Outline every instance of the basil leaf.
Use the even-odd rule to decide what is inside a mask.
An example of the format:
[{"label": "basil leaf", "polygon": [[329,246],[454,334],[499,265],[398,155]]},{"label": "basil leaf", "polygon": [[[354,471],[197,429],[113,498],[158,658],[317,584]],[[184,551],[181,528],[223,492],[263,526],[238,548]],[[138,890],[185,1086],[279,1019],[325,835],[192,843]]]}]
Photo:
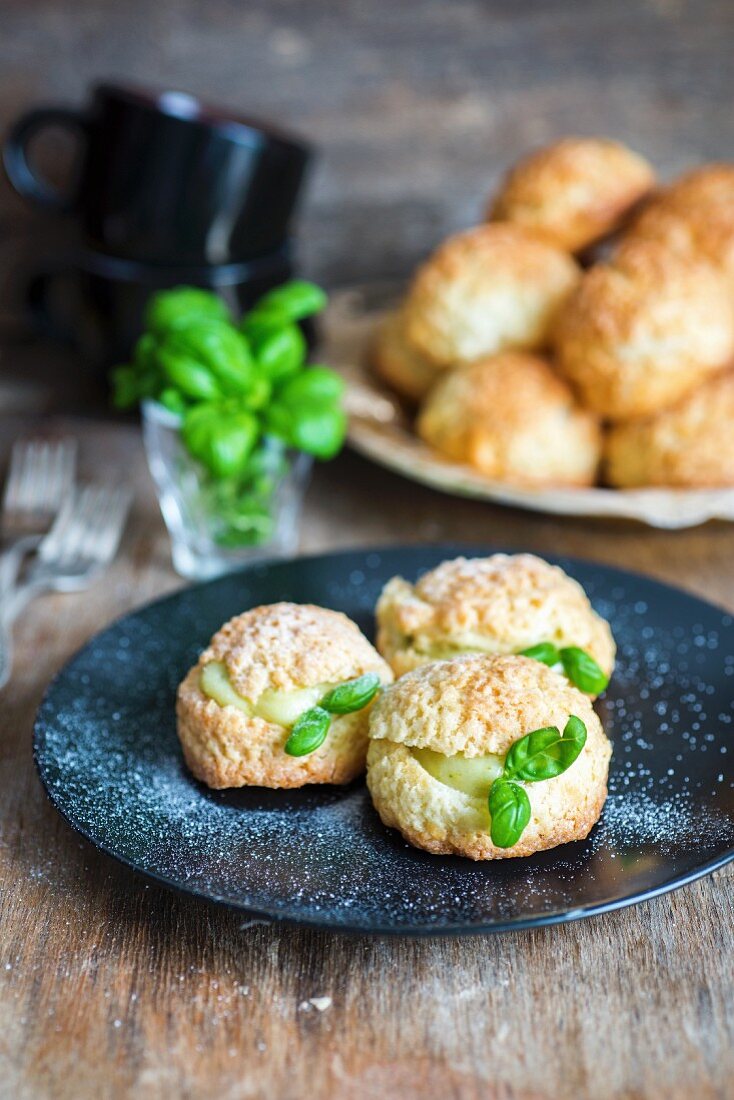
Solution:
[{"label": "basil leaf", "polygon": [[258,365],[270,381],[277,381],[297,371],[302,367],[307,351],[306,341],[298,325],[288,324],[287,326],[278,328],[266,333],[264,337],[255,340],[255,357]]},{"label": "basil leaf", "polygon": [[341,450],[346,436],[347,420],[345,413],[339,407],[317,404],[304,405],[293,413],[288,439],[289,443],[294,447],[324,461],[333,458]]},{"label": "basil leaf", "polygon": [[531,814],[531,805],[527,794],[524,789],[517,784],[501,777],[494,782],[489,792],[488,805],[491,820],[490,835],[493,844],[500,848],[510,848],[517,842],[529,822]]},{"label": "basil leaf", "polygon": [[157,353],[158,361],[168,381],[185,396],[194,399],[207,401],[221,396],[221,390],[211,371],[199,361],[178,351],[162,346]]},{"label": "basil leaf", "polygon": [[542,642],[523,650],[519,651],[518,655],[521,655],[538,661],[550,667],[559,663],[560,659],[560,654],[558,648],[551,642]]},{"label": "basil leaf", "polygon": [[335,371],[323,366],[312,366],[288,378],[278,390],[278,399],[287,405],[297,407],[303,403],[327,403],[338,402],[344,393],[345,385],[343,378]]},{"label": "basil leaf", "polygon": [[314,284],[303,280],[292,280],[269,292],[259,300],[255,308],[256,312],[272,310],[282,311],[290,321],[298,321],[322,311],[327,302],[327,297],[324,291]]},{"label": "basil leaf", "polygon": [[225,302],[213,292],[190,286],[181,286],[172,289],[158,292],[149,299],[145,312],[145,324],[148,329],[163,334],[183,323],[199,318],[206,319],[229,320],[229,310]]},{"label": "basil leaf", "polygon": [[521,738],[512,745],[505,759],[504,778],[516,778],[529,783],[553,778],[563,773],[577,759],[586,741],[587,732],[584,723],[575,716],[571,716],[566,725],[562,736],[557,727],[547,727],[532,732]]},{"label": "basil leaf", "polygon": [[596,695],[604,691],[608,684],[609,678],[590,654],[578,647],[573,646],[560,649],[560,658],[566,675],[571,682],[582,691],[588,694]]},{"label": "basil leaf", "polygon": [[316,750],[323,742],[327,735],[331,721],[329,713],[325,710],[317,706],[303,713],[294,725],[290,735],[284,747],[284,751],[290,756],[302,756],[307,755]]},{"label": "basil leaf", "polygon": [[138,372],[132,367],[123,365],[112,369],[111,378],[113,389],[113,402],[116,408],[125,409],[132,407],[140,400],[140,390]]},{"label": "basil leaf", "polygon": [[262,307],[258,305],[250,311],[241,319],[240,330],[249,340],[256,341],[263,338],[267,333],[283,328],[290,324],[290,318],[286,311],[276,306]]},{"label": "basil leaf", "polygon": [[333,714],[348,714],[362,709],[373,699],[380,687],[380,677],[375,673],[368,673],[356,678],[345,682],[339,685],[327,694],[320,702],[320,707]]}]

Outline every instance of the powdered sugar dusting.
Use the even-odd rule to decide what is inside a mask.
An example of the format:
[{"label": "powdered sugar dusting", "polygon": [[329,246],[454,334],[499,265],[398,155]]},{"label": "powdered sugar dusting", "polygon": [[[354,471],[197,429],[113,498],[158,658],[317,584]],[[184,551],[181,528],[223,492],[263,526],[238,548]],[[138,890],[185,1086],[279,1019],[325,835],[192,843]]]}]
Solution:
[{"label": "powdered sugar dusting", "polygon": [[601,614],[610,617],[619,648],[619,664],[612,687],[598,709],[615,746],[609,798],[601,821],[588,840],[525,860],[488,864],[436,858],[414,850],[379,823],[362,782],[347,788],[311,788],[289,792],[207,790],[191,779],[180,756],[172,705],[175,686],[220,623],[247,606],[285,599],[309,601],[343,610],[371,633],[370,611],[384,581],[396,572],[412,578],[444,557],[440,550],[414,552],[378,551],[265,567],[186,591],[120,622],[91,642],[53,686],[40,712],[36,750],[45,782],[57,806],[89,837],[123,859],[177,885],[265,914],[331,925],[392,930],[465,928],[572,913],[664,886],[724,857],[734,846],[734,788],[731,765],[734,706],[734,628],[731,617],[680,594],[599,567],[571,565]]}]

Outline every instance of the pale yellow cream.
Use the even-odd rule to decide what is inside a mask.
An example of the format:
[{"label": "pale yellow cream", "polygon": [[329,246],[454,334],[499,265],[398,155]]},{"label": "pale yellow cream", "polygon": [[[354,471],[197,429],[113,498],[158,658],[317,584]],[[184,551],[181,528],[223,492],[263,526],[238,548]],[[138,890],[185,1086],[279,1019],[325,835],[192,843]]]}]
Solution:
[{"label": "pale yellow cream", "polygon": [[267,690],[254,702],[241,696],[233,687],[226,666],[223,662],[214,661],[206,664],[202,669],[199,681],[201,692],[221,706],[233,706],[251,717],[258,717],[268,722],[290,728],[304,712],[319,704],[322,699],[336,684],[325,683],[291,691]]},{"label": "pale yellow cream", "polygon": [[427,748],[412,748],[412,755],[431,776],[443,784],[477,799],[486,799],[492,784],[502,773],[504,764],[503,757],[493,754],[476,757],[467,757],[462,753],[448,756]]}]

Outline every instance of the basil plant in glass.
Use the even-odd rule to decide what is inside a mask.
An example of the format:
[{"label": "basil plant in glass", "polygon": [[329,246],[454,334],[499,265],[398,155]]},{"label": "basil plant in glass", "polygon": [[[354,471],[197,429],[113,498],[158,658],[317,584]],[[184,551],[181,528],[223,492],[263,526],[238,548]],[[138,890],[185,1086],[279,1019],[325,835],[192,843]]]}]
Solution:
[{"label": "basil plant in glass", "polygon": [[341,406],[343,381],[332,369],[307,363],[307,345],[299,322],[321,311],[327,301],[322,290],[307,281],[293,281],[269,292],[238,320],[216,294],[189,286],[154,294],[147,306],[144,331],[134,350],[132,362],[113,370],[114,402],[121,409],[141,403],[145,448],[164,518],[171,536],[174,568],[186,578],[214,577],[256,557],[289,554],[296,549],[300,510],[312,459],[329,460],[343,447],[347,421]]}]

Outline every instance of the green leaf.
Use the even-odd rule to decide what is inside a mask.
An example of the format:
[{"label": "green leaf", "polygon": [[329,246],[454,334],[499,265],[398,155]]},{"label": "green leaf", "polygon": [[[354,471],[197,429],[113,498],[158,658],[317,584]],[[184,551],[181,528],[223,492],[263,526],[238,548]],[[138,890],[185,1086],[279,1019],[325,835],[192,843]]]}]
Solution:
[{"label": "green leaf", "polygon": [[322,744],[326,737],[329,729],[331,718],[327,711],[318,706],[304,712],[293,727],[290,735],[284,747],[284,751],[290,756],[300,756],[307,755],[314,751]]},{"label": "green leaf", "polygon": [[244,469],[257,440],[259,432],[257,420],[247,411],[225,411],[219,403],[206,403],[197,406],[186,413],[182,428],[182,438],[189,452],[217,478],[228,478],[238,474]]},{"label": "green leaf", "polygon": [[133,352],[133,361],[136,367],[144,371],[157,369],[157,362],[156,355],[158,344],[156,337],[150,332],[143,334],[136,343]]},{"label": "green leaf", "polygon": [[560,654],[558,649],[552,642],[542,642],[523,650],[519,651],[519,655],[534,659],[550,667],[554,666],[560,662]]},{"label": "green leaf", "polygon": [[165,388],[160,394],[158,399],[162,405],[174,414],[181,416],[185,413],[188,406],[185,400],[177,389]]},{"label": "green leaf", "polygon": [[227,322],[209,319],[197,319],[181,323],[174,331],[167,334],[163,346],[167,353],[174,353],[198,362],[211,372],[223,393],[236,396],[247,394],[252,388],[255,378],[255,369],[247,341],[236,328]]},{"label": "green leaf", "polygon": [[379,690],[381,682],[379,676],[375,673],[368,673],[356,678],[342,683],[328,693],[320,702],[320,707],[333,714],[348,714],[359,710],[366,706],[372,700]]},{"label": "green leaf", "polygon": [[291,321],[298,321],[322,311],[327,303],[327,297],[324,291],[313,283],[303,280],[292,280],[269,292],[260,299],[255,308],[256,312],[271,310],[279,310]]},{"label": "green leaf", "polygon": [[306,341],[299,327],[293,323],[268,332],[260,339],[254,342],[256,363],[271,381],[278,381],[297,371],[302,367],[307,351]]},{"label": "green leaf", "polygon": [[551,779],[559,775],[572,765],[582,750],[586,741],[587,732],[584,723],[575,716],[570,716],[562,735],[557,727],[547,727],[532,732],[522,737],[512,745],[505,758],[504,777],[518,779],[529,782]]},{"label": "green leaf", "polygon": [[293,418],[289,435],[289,441],[293,447],[322,460],[331,459],[340,451],[346,437],[347,417],[340,408],[315,405],[302,407]]},{"label": "green leaf", "polygon": [[521,786],[504,778],[500,778],[494,782],[489,792],[488,805],[491,820],[490,835],[493,844],[500,848],[509,848],[516,844],[529,822],[531,814],[531,805],[527,794]]},{"label": "green leaf", "polygon": [[135,405],[141,397],[138,373],[132,366],[119,366],[112,370],[111,377],[113,392],[113,404],[120,409],[126,409]]},{"label": "green leaf", "polygon": [[206,465],[217,478],[228,478],[236,476],[243,470],[255,443],[258,432],[257,421],[247,413],[231,414],[219,420],[210,436]]},{"label": "green leaf", "polygon": [[243,397],[243,404],[248,409],[256,411],[264,409],[268,404],[272,395],[272,386],[268,379],[262,376],[256,376],[250,389]]},{"label": "green leaf", "polygon": [[288,377],[278,390],[278,399],[286,404],[295,408],[304,403],[323,404],[336,404],[341,398],[345,389],[344,379],[335,371],[323,366],[312,366],[294,376]]},{"label": "green leaf", "polygon": [[211,371],[197,360],[164,345],[158,349],[157,356],[161,367],[168,381],[187,397],[198,400],[208,401],[221,396],[221,390]]},{"label": "green leaf", "polygon": [[229,308],[222,299],[210,291],[188,286],[181,286],[154,294],[149,300],[145,312],[145,327],[160,335],[164,335],[182,323],[187,323],[195,319],[212,319],[222,321],[230,320]]},{"label": "green leaf", "polygon": [[240,329],[247,339],[255,342],[275,330],[286,327],[291,323],[288,314],[283,309],[276,307],[262,308],[257,306],[243,317],[240,323]]},{"label": "green leaf", "polygon": [[606,689],[609,679],[592,656],[579,647],[567,647],[560,650],[560,658],[567,677],[574,685],[587,694],[598,695]]}]

